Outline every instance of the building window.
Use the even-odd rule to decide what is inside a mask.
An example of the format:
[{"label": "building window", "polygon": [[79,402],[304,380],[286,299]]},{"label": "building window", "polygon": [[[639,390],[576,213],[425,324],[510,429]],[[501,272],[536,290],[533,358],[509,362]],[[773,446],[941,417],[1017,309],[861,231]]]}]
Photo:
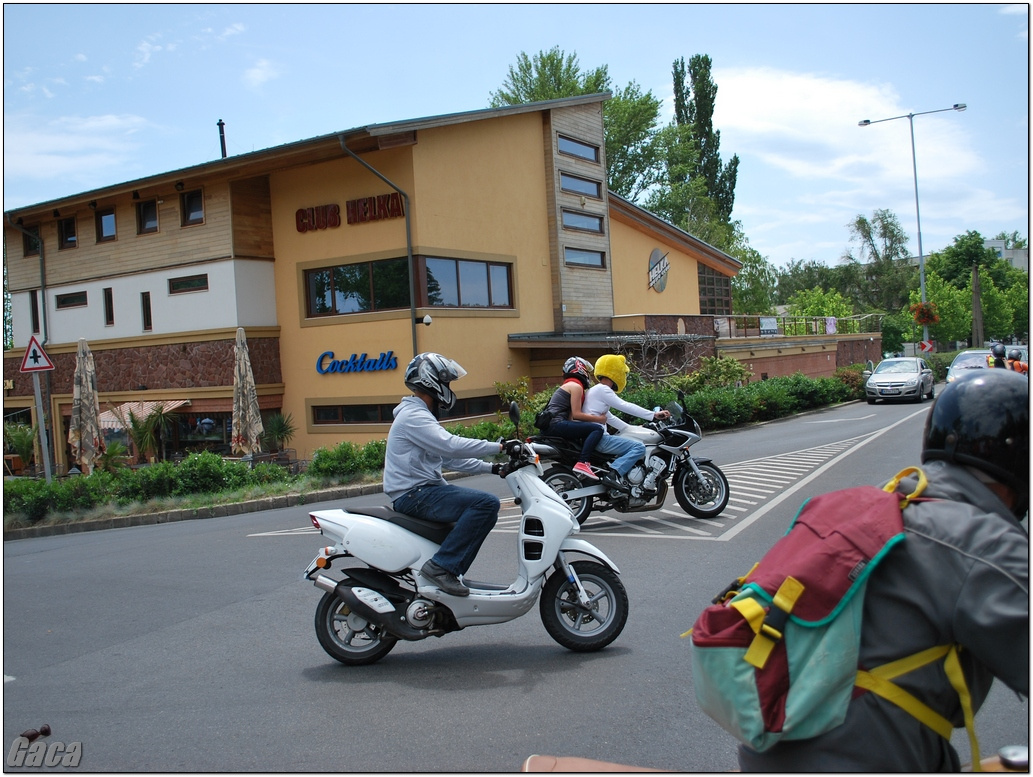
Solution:
[{"label": "building window", "polygon": [[[393,409],[396,404],[368,404],[312,406],[312,420],[314,425],[374,424],[378,423],[389,424],[393,421]],[[457,400],[455,405],[450,411],[441,411],[441,418],[454,419],[489,415],[497,412],[501,406],[501,401],[497,394],[492,395]]]},{"label": "building window", "polygon": [[158,230],[158,213],[156,200],[151,200],[138,203],[136,207],[137,221],[137,234],[143,234],[156,233]]},{"label": "building window", "polygon": [[202,224],[204,220],[203,195],[203,191],[199,189],[181,194],[181,202],[182,224],[184,226]]},{"label": "building window", "polygon": [[722,274],[707,266],[700,264],[698,268],[698,275],[700,302],[700,313],[704,315],[732,315],[731,278]]},{"label": "building window", "polygon": [[95,215],[96,223],[96,235],[97,242],[105,242],[115,240],[117,236],[116,228],[115,209],[112,207],[97,210]]},{"label": "building window", "polygon": [[152,331],[152,318],[150,292],[142,292],[141,295],[142,317],[142,325],[143,331]]},{"label": "building window", "polygon": [[508,264],[434,257],[426,257],[423,262],[421,291],[424,295],[424,304],[431,306],[489,308],[512,307],[510,269]]},{"label": "building window", "polygon": [[566,192],[593,197],[593,198],[601,199],[601,182],[595,181],[566,173],[561,172],[561,189]]},{"label": "building window", "polygon": [[305,272],[307,296],[307,316],[312,317],[405,308],[410,306],[408,262],[405,258],[350,264]]},{"label": "building window", "polygon": [[40,324],[39,301],[37,292],[33,290],[29,293],[30,297],[30,314],[32,333],[35,334],[40,334]]},{"label": "building window", "polygon": [[60,310],[88,306],[87,291],[76,292],[56,295],[55,300],[56,309]]},{"label": "building window", "polygon": [[40,253],[40,228],[37,224],[29,227],[25,227],[22,234],[23,244],[23,256],[38,256]]},{"label": "building window", "polygon": [[109,287],[103,289],[103,296],[105,323],[105,326],[114,326],[113,296],[113,289]]},{"label": "building window", "polygon": [[599,147],[594,145],[575,140],[571,138],[560,135],[558,137],[558,149],[560,153],[577,157],[594,162],[599,162]]},{"label": "building window", "polygon": [[603,233],[603,216],[578,211],[562,210],[562,223],[565,228],[591,232],[596,233]]},{"label": "building window", "polygon": [[58,220],[58,244],[59,250],[73,248],[77,246],[76,220],[74,216]]},{"label": "building window", "polygon": [[207,291],[209,288],[207,274],[197,274],[199,275],[186,276],[175,278],[170,278],[168,281],[169,294],[176,294],[199,291]]},{"label": "building window", "polygon": [[598,267],[604,267],[604,252],[565,247],[564,252],[564,259],[566,264],[571,265]]}]

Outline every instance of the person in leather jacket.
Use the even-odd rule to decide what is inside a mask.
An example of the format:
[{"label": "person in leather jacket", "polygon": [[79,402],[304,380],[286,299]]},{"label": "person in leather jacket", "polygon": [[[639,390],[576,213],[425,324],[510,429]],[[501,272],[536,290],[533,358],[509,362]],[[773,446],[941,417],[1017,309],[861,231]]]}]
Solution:
[{"label": "person in leather jacket", "polygon": [[[922,459],[928,485],[921,497],[903,511],[906,540],[895,546],[870,578],[862,616],[860,662],[863,668],[876,667],[937,645],[957,643],[974,711],[982,705],[995,677],[1020,694],[1029,693],[1029,539],[1020,522],[1027,513],[1029,500],[1029,411],[1028,380],[1018,373],[993,369],[976,371],[948,385],[930,410],[924,433]],[[739,764],[742,771],[959,771],[959,757],[949,742],[904,710],[868,691],[854,697],[843,724],[817,738],[779,743],[762,754],[740,745]],[[896,678],[895,682],[958,727],[964,724],[959,697],[947,679],[941,661]],[[903,493],[911,493],[917,482],[913,475],[899,485]]]}]

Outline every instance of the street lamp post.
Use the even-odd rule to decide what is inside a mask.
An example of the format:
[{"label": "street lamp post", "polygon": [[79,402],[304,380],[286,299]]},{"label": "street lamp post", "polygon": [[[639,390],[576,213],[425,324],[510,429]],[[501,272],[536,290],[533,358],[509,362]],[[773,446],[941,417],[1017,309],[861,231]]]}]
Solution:
[{"label": "street lamp post", "polygon": [[[858,122],[858,126],[867,126],[872,124],[905,118],[909,119],[912,154],[916,213],[917,236],[919,255],[920,289],[921,301],[924,305],[927,300],[925,278],[925,267],[922,243],[917,172],[917,159],[915,151],[913,120],[915,116],[948,111],[964,111],[968,106],[964,103],[958,103],[949,108],[913,113],[876,120],[862,120]],[[929,336],[928,329],[928,324],[923,324],[923,341],[928,341]]]}]

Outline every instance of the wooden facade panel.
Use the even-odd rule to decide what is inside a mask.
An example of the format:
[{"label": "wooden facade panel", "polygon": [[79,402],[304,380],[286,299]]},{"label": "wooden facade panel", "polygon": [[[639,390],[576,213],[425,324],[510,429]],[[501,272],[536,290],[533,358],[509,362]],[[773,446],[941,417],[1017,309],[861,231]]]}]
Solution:
[{"label": "wooden facade panel", "polygon": [[233,181],[230,185],[232,216],[233,256],[272,258],[274,254],[272,228],[272,211],[270,187],[268,175],[255,178]]}]

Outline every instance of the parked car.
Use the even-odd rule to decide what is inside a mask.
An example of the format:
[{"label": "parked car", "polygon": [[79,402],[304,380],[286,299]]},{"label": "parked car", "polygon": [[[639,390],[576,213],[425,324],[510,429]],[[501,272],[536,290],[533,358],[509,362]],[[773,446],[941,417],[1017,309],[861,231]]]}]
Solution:
[{"label": "parked car", "polygon": [[948,370],[946,378],[946,383],[951,383],[968,370],[986,368],[992,363],[991,353],[989,349],[970,349],[958,353],[952,362]]},{"label": "parked car", "polygon": [[921,402],[927,395],[931,400],[934,396],[934,373],[923,359],[916,357],[900,357],[882,360],[865,382],[866,399],[869,404],[874,404],[877,399],[887,400],[905,400]]}]

